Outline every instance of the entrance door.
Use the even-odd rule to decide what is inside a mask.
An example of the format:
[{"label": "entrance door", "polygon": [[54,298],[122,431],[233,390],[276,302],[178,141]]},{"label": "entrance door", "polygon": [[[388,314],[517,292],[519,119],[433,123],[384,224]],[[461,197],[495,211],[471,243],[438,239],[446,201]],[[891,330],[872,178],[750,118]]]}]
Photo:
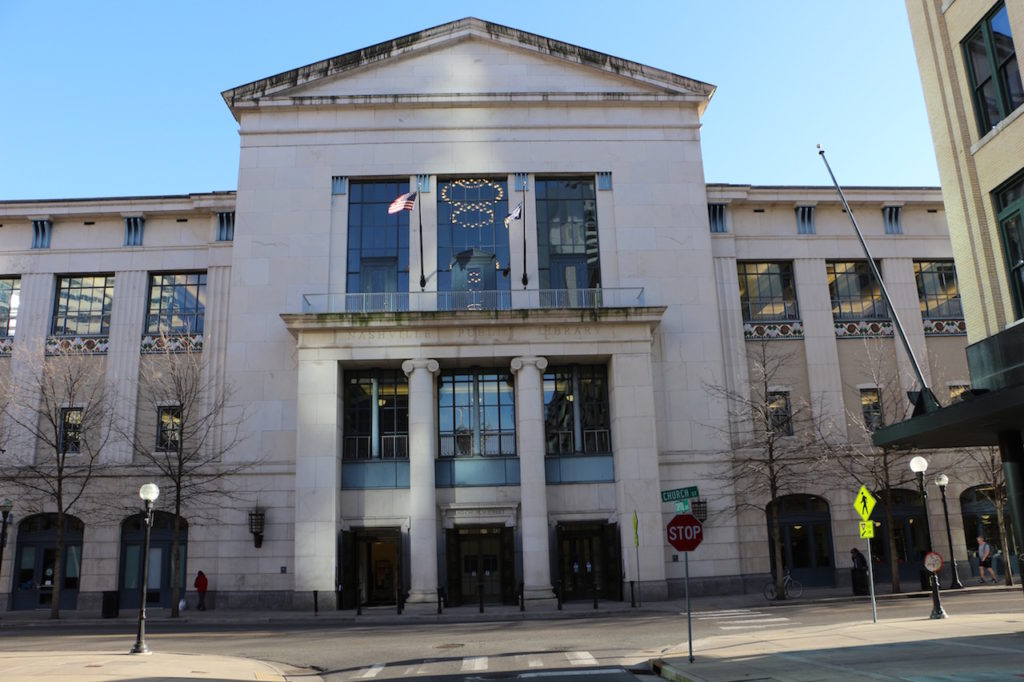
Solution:
[{"label": "entrance door", "polygon": [[[823,498],[807,495],[789,495],[779,498],[780,507],[779,516],[784,565],[790,569],[793,577],[806,585],[831,586],[835,584],[830,512],[827,503]],[[774,544],[771,540],[770,507],[765,511],[768,524],[769,552],[772,570],[774,570]]]},{"label": "entrance door", "polygon": [[446,533],[447,574],[447,587],[449,602],[457,605],[477,603],[482,595],[484,603],[511,603],[515,598],[514,579],[514,540],[511,528],[500,527],[453,528]]},{"label": "entrance door", "polygon": [[381,529],[361,529],[342,532],[342,596],[344,608],[355,608],[357,598],[360,604],[368,606],[396,605],[401,567],[400,536],[399,529],[385,528]]},{"label": "entrance door", "polygon": [[[56,557],[56,513],[31,515],[19,524],[18,539],[14,566],[16,567],[12,603],[12,610],[24,610],[51,607],[53,599]],[[61,610],[77,608],[84,525],[75,517],[65,516],[64,546],[62,582],[60,594],[60,606]]]},{"label": "entrance door", "polygon": [[598,523],[563,523],[558,525],[556,533],[558,549],[558,578],[561,583],[563,600],[592,599],[594,588],[602,598],[621,599],[621,573],[618,546],[618,533],[616,524]]}]

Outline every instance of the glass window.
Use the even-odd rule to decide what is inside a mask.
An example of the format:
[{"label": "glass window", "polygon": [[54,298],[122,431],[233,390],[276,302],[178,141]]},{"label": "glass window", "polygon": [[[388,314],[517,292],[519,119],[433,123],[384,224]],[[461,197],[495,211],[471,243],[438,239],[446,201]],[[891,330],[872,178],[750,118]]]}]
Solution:
[{"label": "glass window", "polygon": [[158,417],[157,450],[174,452],[178,451],[180,442],[182,413],[180,406],[163,406],[158,408]]},{"label": "glass window", "polygon": [[61,419],[62,427],[60,437],[60,444],[61,454],[70,453],[79,453],[81,449],[81,441],[83,412],[82,408],[63,408],[61,411]]},{"label": "glass window", "polygon": [[408,379],[401,370],[382,370],[346,370],[344,381],[343,457],[350,460],[363,459],[408,459]]},{"label": "glass window", "polygon": [[796,219],[798,230],[798,234],[815,234],[814,212],[815,206],[797,206],[795,209]]},{"label": "glass window", "polygon": [[800,319],[796,299],[792,263],[788,262],[770,262],[766,263],[746,262],[738,262],[737,267],[743,318],[745,322],[758,322]]},{"label": "glass window", "polygon": [[594,182],[592,178],[539,178],[535,181],[538,240],[538,264],[541,289],[597,289],[601,287],[597,218]]},{"label": "glass window", "polygon": [[708,208],[710,231],[713,233],[727,233],[726,218],[726,205],[721,203],[709,203]]},{"label": "glass window", "polygon": [[984,135],[1024,102],[1024,89],[1015,53],[1015,48],[1005,5],[999,2],[962,43],[967,70],[973,93],[974,106],[981,136]]},{"label": "glass window", "polygon": [[[411,211],[401,211],[388,215],[388,208],[397,197],[410,191],[408,181],[350,181],[348,185],[348,225],[347,292],[351,294],[377,294],[409,291],[409,245],[410,217],[422,208],[420,203]],[[390,297],[372,301],[371,309],[395,309],[396,298]]]},{"label": "glass window", "polygon": [[0,337],[13,337],[15,333],[20,296],[20,278],[14,277],[0,278]]},{"label": "glass window", "polygon": [[793,435],[792,413],[791,409],[790,396],[788,391],[772,391],[767,394],[768,416],[768,422],[775,435]]},{"label": "glass window", "polygon": [[881,396],[878,388],[862,388],[860,392],[861,410],[865,427],[870,431],[874,431],[883,425],[882,416]]},{"label": "glass window", "polygon": [[504,227],[504,219],[509,213],[506,181],[483,178],[460,178],[439,181],[437,210],[438,230],[438,290],[451,293],[448,306],[444,302],[438,303],[443,307],[477,309],[491,309],[509,306],[508,293],[511,289],[509,239],[509,228]]},{"label": "glass window", "polygon": [[544,397],[546,453],[550,455],[610,453],[610,417],[608,403],[607,371],[605,366],[571,366],[550,368],[544,374]]},{"label": "glass window", "polygon": [[207,276],[205,272],[199,273],[175,273],[151,275],[149,306],[146,328],[146,334],[202,334],[204,327],[205,301]]},{"label": "glass window", "polygon": [[508,371],[475,370],[471,371],[442,373],[439,382],[439,415],[440,457],[462,456],[515,456],[515,414],[513,377]]},{"label": "glass window", "polygon": [[901,213],[901,206],[885,206],[882,210],[886,234],[902,234]]},{"label": "glass window", "polygon": [[95,336],[109,333],[110,318],[114,283],[114,275],[86,275],[59,277],[52,333],[56,336]]},{"label": "glass window", "polygon": [[922,316],[926,318],[944,318],[963,319],[963,314],[955,269],[953,261],[915,261],[914,266]]},{"label": "glass window", "polygon": [[852,261],[850,262],[828,262],[826,266],[834,320],[856,320],[889,319],[888,310],[881,293],[881,289],[872,272],[867,261]]},{"label": "glass window", "polygon": [[1009,284],[1014,304],[1016,320],[1024,316],[1024,218],[1024,176],[1019,176],[995,192],[995,200],[1009,275]]}]

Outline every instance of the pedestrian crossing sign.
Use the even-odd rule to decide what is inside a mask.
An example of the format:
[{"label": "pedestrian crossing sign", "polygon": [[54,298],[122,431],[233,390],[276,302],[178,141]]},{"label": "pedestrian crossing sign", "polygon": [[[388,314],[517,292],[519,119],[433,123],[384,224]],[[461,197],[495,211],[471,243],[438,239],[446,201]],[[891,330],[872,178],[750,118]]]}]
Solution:
[{"label": "pedestrian crossing sign", "polygon": [[871,521],[863,521],[859,523],[860,529],[860,539],[872,539],[874,536],[874,523]]},{"label": "pedestrian crossing sign", "polygon": [[873,509],[876,504],[876,500],[864,485],[862,485],[857,495],[854,507],[857,512],[866,523],[869,519]]}]

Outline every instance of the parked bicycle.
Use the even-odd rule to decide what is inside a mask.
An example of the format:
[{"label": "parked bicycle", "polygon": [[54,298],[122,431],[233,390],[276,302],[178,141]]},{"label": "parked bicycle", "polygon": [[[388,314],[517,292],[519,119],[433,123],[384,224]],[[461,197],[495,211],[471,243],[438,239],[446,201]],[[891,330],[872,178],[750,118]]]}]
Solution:
[{"label": "parked bicycle", "polygon": [[[792,578],[790,571],[788,569],[783,576],[784,589],[784,594],[787,599],[798,598],[802,595],[803,587],[800,582]],[[766,584],[763,589],[763,595],[768,600],[775,600],[777,596],[777,591],[776,582],[774,578]]]}]

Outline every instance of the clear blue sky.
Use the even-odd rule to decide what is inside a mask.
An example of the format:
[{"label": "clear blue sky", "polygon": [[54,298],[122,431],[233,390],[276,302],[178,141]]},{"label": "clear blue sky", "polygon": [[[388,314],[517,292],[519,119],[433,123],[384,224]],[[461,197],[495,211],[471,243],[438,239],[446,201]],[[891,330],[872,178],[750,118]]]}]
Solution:
[{"label": "clear blue sky", "polygon": [[168,194],[236,189],[238,145],[237,126],[219,94],[225,89],[465,16],[475,16],[715,84],[718,88],[704,117],[701,139],[708,182],[826,185],[830,182],[814,148],[820,142],[843,185],[938,185],[938,176],[904,4],[895,0],[663,0],[517,0],[510,2],[367,2],[360,0],[269,2],[226,0],[111,1],[0,0],[0,200]]}]

